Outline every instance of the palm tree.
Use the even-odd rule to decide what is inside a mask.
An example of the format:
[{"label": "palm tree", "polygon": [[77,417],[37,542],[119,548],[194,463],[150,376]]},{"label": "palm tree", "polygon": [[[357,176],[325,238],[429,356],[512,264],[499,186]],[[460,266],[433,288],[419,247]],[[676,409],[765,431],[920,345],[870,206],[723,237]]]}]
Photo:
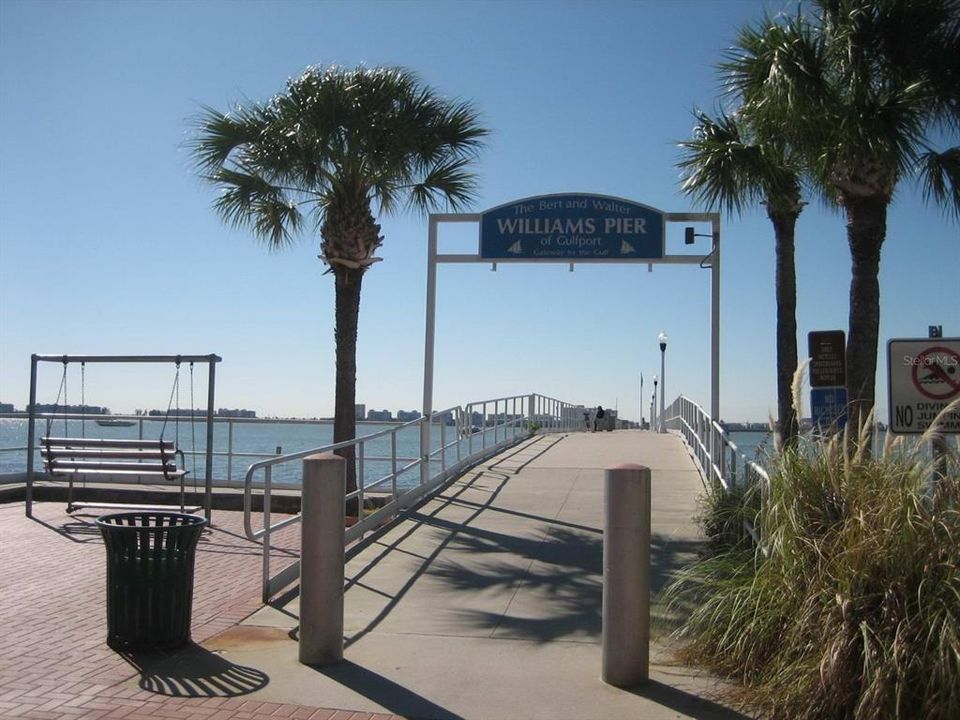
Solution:
[{"label": "palm tree", "polygon": [[744,115],[765,134],[777,134],[801,152],[818,188],[828,201],[845,211],[852,268],[846,366],[851,421],[856,428],[866,420],[874,406],[880,307],[879,269],[888,208],[900,181],[911,176],[922,181],[927,198],[960,215],[960,146],[937,152],[933,138],[955,138],[960,124],[960,3],[956,0],[814,0],[812,16],[799,15],[744,28],[724,67],[731,88],[740,96]]},{"label": "palm tree", "polygon": [[[378,259],[374,253],[383,241],[375,214],[407,208],[425,211],[444,204],[456,210],[473,198],[476,176],[469,170],[488,131],[479,125],[477,112],[470,103],[442,98],[405,68],[309,67],[300,77],[288,81],[286,89],[265,103],[248,102],[227,113],[207,107],[196,121],[197,135],[191,149],[201,177],[222,190],[214,206],[223,221],[250,230],[271,249],[284,248],[305,230],[319,233],[321,257],[334,277],[336,361],[334,443],[355,438],[356,347],[361,286],[364,274]],[[339,452],[346,458],[348,491],[357,488],[353,446]]]},{"label": "palm tree", "polygon": [[777,324],[776,334],[777,358],[778,432],[782,448],[792,445],[799,431],[797,415],[792,396],[792,382],[798,363],[796,317],[795,226],[803,206],[801,199],[801,169],[788,147],[772,138],[760,139],[740,118],[722,112],[715,118],[698,109],[692,139],[679,144],[685,151],[679,165],[683,171],[682,190],[708,207],[741,213],[746,205],[762,203],[773,226],[775,235]]}]

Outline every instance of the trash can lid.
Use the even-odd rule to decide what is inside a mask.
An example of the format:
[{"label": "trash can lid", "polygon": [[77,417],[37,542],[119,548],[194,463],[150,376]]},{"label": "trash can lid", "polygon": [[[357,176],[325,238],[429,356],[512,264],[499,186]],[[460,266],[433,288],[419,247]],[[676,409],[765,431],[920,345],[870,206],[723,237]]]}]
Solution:
[{"label": "trash can lid", "polygon": [[98,527],[107,529],[111,531],[126,530],[141,530],[158,529],[182,526],[201,526],[207,523],[206,518],[184,513],[160,511],[135,511],[131,512],[115,513],[97,517],[95,522]]}]

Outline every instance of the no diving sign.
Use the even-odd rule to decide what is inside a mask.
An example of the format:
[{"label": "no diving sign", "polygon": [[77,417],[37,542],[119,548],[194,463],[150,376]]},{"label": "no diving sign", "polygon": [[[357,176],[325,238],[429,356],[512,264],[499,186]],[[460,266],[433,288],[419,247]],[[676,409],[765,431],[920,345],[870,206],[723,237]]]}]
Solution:
[{"label": "no diving sign", "polygon": [[[893,433],[916,434],[925,432],[941,412],[952,402],[960,398],[960,338],[897,339],[888,341],[888,361],[890,428]],[[960,407],[942,417],[939,429],[941,433],[960,434]]]}]

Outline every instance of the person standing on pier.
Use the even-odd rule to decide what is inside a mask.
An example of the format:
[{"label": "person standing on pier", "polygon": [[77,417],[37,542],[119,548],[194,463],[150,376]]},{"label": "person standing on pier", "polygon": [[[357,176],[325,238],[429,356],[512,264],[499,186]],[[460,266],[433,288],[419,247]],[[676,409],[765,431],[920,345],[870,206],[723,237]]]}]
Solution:
[{"label": "person standing on pier", "polygon": [[598,429],[598,425],[599,421],[605,418],[605,412],[601,405],[598,405],[594,418],[593,429],[595,433]]}]

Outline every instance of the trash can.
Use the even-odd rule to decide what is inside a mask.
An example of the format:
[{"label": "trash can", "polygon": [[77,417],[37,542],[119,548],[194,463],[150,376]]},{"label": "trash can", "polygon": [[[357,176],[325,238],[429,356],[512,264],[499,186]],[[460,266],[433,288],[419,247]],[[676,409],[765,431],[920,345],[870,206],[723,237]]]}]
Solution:
[{"label": "trash can", "polygon": [[132,648],[168,649],[181,646],[190,640],[195,550],[206,520],[192,515],[170,512],[127,512],[102,516],[95,521],[104,539],[107,556],[106,587],[106,602],[108,630],[107,643],[113,649]]}]

